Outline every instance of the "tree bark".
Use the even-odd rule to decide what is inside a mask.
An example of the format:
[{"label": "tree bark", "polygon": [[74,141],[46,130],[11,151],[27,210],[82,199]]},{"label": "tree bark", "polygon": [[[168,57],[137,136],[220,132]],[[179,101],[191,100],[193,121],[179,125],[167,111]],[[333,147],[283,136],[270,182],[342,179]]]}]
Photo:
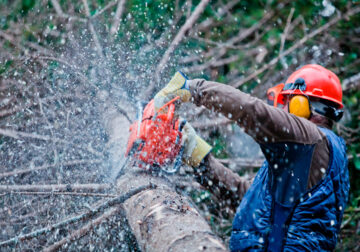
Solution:
[{"label": "tree bark", "polygon": [[[123,175],[116,180],[116,187],[118,194],[122,194],[139,187],[151,184],[155,186],[136,194],[125,201],[123,205],[124,211],[129,224],[137,240],[138,244],[142,251],[227,251],[226,247],[218,237],[212,232],[210,227],[206,221],[194,207],[190,200],[184,196],[179,195],[175,190],[175,187],[171,180],[176,181],[176,175],[168,177],[163,177],[154,175],[141,168],[130,166],[132,165],[126,163],[122,171]],[[109,136],[110,158],[115,160],[108,160],[113,166],[120,165],[121,161],[127,142],[129,123],[123,116],[117,113],[115,107],[106,102],[107,95],[103,93],[102,96],[104,104],[104,124]],[[115,172],[112,176],[116,176]]]},{"label": "tree bark", "polygon": [[144,251],[227,251],[221,240],[215,236],[208,224],[200,214],[193,206],[189,199],[176,193],[171,183],[166,178],[153,176],[148,173],[132,167],[127,167],[126,173],[117,180],[117,188],[120,194],[140,186],[146,185],[150,183],[158,186],[153,189],[149,189],[139,193],[128,199],[124,204],[124,209],[130,226],[138,242],[139,247]]}]

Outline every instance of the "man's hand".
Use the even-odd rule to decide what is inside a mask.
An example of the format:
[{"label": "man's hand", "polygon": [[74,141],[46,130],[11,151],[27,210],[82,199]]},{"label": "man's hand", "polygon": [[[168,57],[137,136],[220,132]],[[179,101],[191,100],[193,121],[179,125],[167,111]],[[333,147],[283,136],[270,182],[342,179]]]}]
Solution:
[{"label": "man's hand", "polygon": [[184,74],[179,71],[172,77],[172,78],[168,84],[161,90],[158,92],[154,98],[154,104],[156,113],[164,104],[165,104],[169,101],[177,96],[179,96],[181,100],[181,101],[186,102],[190,100],[191,96],[191,95],[187,82],[187,78]]},{"label": "man's hand", "polygon": [[186,122],[182,130],[182,144],[184,147],[183,159],[185,162],[193,167],[196,167],[200,165],[200,163],[211,150],[212,148],[209,144],[196,134],[196,133],[193,127],[187,122]]}]

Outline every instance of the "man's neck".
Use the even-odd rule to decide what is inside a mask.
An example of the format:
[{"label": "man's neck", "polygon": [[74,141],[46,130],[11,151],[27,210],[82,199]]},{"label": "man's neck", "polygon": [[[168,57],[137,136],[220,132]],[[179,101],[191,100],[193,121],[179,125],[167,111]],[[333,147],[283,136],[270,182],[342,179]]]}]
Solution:
[{"label": "man's neck", "polygon": [[309,120],[315,124],[320,127],[323,127],[329,129],[333,128],[331,126],[331,122],[325,117],[318,115],[312,115],[310,119]]}]

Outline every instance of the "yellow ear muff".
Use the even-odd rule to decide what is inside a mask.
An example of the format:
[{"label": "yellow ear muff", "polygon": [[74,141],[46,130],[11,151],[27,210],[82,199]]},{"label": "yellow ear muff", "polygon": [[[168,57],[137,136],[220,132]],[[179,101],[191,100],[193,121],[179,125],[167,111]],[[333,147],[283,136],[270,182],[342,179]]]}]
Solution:
[{"label": "yellow ear muff", "polygon": [[302,95],[297,95],[293,97],[292,97],[289,103],[289,112],[297,116],[306,118],[306,119],[310,118],[311,113],[310,106],[308,98]]}]

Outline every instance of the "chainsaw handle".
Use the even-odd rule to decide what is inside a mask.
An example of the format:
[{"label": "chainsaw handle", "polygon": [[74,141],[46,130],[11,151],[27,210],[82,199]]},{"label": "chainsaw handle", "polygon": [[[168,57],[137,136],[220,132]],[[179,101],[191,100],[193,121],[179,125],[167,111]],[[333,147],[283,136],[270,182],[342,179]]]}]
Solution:
[{"label": "chainsaw handle", "polygon": [[174,103],[176,100],[180,99],[180,96],[176,96],[176,97],[169,101],[161,107],[158,111],[158,113],[162,110],[169,105]]},{"label": "chainsaw handle", "polygon": [[172,102],[169,106],[167,116],[167,121],[170,122],[172,121],[174,116],[175,110],[175,106]]}]

